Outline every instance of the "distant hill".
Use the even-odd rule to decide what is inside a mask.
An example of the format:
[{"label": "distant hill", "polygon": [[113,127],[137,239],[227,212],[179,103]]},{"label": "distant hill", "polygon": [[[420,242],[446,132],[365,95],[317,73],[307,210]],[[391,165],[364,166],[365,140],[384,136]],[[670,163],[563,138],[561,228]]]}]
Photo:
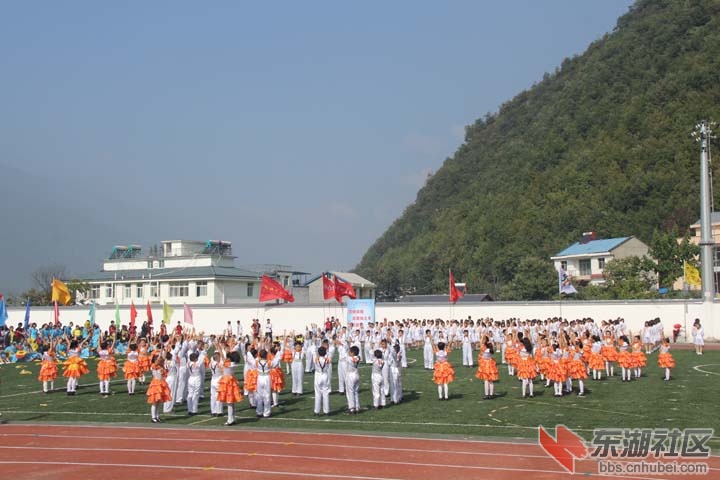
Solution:
[{"label": "distant hill", "polygon": [[[456,279],[467,282],[469,292],[494,293],[512,278],[519,261],[528,256],[546,258],[579,238],[582,231],[595,230],[600,238],[633,235],[648,243],[655,230],[684,229],[699,217],[699,149],[689,134],[699,119],[720,119],[720,0],[641,0],[619,19],[613,32],[590,45],[584,54],[563,61],[555,73],[545,75],[543,80],[467,128],[465,142],[424,185],[416,199],[365,254],[355,271],[379,284],[380,290],[396,291],[401,287],[414,287],[417,294],[447,291],[447,268],[452,268]],[[720,188],[715,189],[716,205],[720,205]]]}]

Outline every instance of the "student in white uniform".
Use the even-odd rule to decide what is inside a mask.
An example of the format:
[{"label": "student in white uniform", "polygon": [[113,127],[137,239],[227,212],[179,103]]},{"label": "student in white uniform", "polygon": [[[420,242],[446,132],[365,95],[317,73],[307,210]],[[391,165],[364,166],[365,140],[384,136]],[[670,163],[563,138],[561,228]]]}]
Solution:
[{"label": "student in white uniform", "polygon": [[219,381],[223,374],[223,366],[222,357],[219,351],[219,347],[216,346],[213,356],[210,363],[211,376],[210,391],[210,402],[211,416],[216,417],[222,416],[223,412],[223,404],[217,400]]},{"label": "student in white uniform", "polygon": [[192,416],[197,414],[200,394],[200,390],[202,386],[202,376],[203,370],[199,361],[198,362],[199,356],[198,352],[194,352],[189,355],[189,361],[187,365],[188,376],[187,387],[187,404],[188,414]]},{"label": "student in white uniform", "polygon": [[354,414],[358,413],[360,408],[359,397],[359,376],[358,367],[361,361],[360,354],[360,350],[358,346],[354,345],[350,347],[347,357],[347,363],[345,377],[345,389],[349,413]]},{"label": "student in white uniform", "polygon": [[694,341],[695,349],[697,355],[703,355],[704,339],[705,334],[704,329],[701,324],[699,319],[695,319],[692,330],[692,336]]},{"label": "student in white uniform", "polygon": [[330,365],[330,361],[326,356],[327,352],[324,346],[320,346],[317,351],[317,355],[314,360],[315,368],[314,382],[315,392],[315,400],[314,413],[316,416],[320,414],[321,408],[324,415],[329,415],[330,407],[329,401],[330,385],[329,369]]},{"label": "student in white uniform", "polygon": [[396,343],[393,348],[390,358],[390,374],[389,376],[391,384],[391,403],[396,405],[401,402],[403,397],[402,388],[401,369],[403,356],[400,344]]},{"label": "student in white uniform", "polygon": [[292,394],[295,396],[300,396],[303,392],[303,379],[304,375],[303,366],[303,362],[305,358],[305,353],[303,350],[303,346],[302,342],[295,341],[291,366],[292,384]]},{"label": "student in white uniform", "polygon": [[385,406],[384,383],[382,371],[385,366],[382,350],[376,349],[373,355],[374,360],[372,364],[372,371],[371,380],[373,400],[373,409],[380,409]]},{"label": "student in white uniform", "polygon": [[423,350],[424,368],[428,370],[432,370],[434,366],[434,362],[433,339],[432,334],[430,329],[426,329],[425,333]]},{"label": "student in white uniform", "polygon": [[346,381],[345,379],[347,370],[348,350],[347,345],[345,341],[341,339],[336,339],[336,349],[338,353],[338,362],[337,366],[338,378],[338,392],[344,395]]},{"label": "student in white uniform", "polygon": [[469,335],[469,331],[467,329],[463,331],[463,335],[461,340],[462,344],[462,362],[463,366],[473,367],[472,348],[472,343],[471,339]]},{"label": "student in white uniform", "polygon": [[257,369],[258,375],[257,386],[255,394],[256,408],[256,416],[259,418],[265,417],[266,418],[270,416],[271,406],[271,391],[270,374],[271,366],[267,359],[269,353],[264,349],[259,352],[259,358],[257,362]]}]

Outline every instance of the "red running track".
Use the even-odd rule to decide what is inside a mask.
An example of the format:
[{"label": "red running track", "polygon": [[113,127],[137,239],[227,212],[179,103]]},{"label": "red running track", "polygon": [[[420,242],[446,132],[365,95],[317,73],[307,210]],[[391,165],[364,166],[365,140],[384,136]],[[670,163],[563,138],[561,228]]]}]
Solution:
[{"label": "red running track", "polygon": [[[341,434],[259,431],[240,428],[224,429],[195,429],[158,426],[144,427],[72,425],[9,424],[0,426],[0,469],[3,478],[48,479],[91,479],[114,480],[152,476],[156,479],[288,479],[335,478],[364,480],[483,479],[495,480],[524,478],[541,479],[569,479],[578,477],[567,473],[536,444],[522,443]],[[597,475],[596,461],[586,460],[576,463],[577,474],[591,475],[595,478],[619,478]],[[706,459],[713,469],[707,478],[719,478],[720,457]],[[653,475],[652,479],[671,478]]]}]

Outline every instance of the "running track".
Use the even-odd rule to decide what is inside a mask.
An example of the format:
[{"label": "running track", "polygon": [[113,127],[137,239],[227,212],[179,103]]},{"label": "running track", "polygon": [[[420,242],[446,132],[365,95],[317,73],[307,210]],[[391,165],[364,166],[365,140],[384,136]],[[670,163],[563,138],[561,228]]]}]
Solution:
[{"label": "running track", "polygon": [[[579,477],[568,474],[535,443],[522,443],[378,436],[345,434],[285,432],[249,430],[239,426],[222,429],[177,428],[160,425],[148,427],[72,425],[10,424],[0,426],[0,470],[3,478],[124,480],[140,477],[190,479],[288,479],[335,478],[364,480],[483,479],[495,480],[524,478],[541,479],[570,479]],[[597,462],[586,460],[576,463],[577,472],[597,478],[619,478],[597,475]],[[709,463],[712,470],[706,478],[720,478],[720,456],[701,460]],[[671,478],[667,476],[626,476],[622,478]]]}]

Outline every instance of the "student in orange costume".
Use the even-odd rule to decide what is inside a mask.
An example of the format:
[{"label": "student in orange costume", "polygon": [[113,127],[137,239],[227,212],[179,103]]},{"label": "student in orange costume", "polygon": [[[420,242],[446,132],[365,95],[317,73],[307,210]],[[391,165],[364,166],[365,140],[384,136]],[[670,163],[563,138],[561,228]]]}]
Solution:
[{"label": "student in orange costume", "polygon": [[160,408],[163,403],[168,401],[172,398],[169,386],[165,380],[165,375],[166,371],[164,365],[165,359],[159,356],[154,364],[151,367],[152,380],[146,392],[147,398],[147,403],[151,405],[151,421],[154,423],[161,423],[159,416]]},{"label": "student in orange costume", "polygon": [[660,350],[658,357],[658,363],[659,367],[664,368],[665,372],[664,380],[669,382],[670,378],[670,370],[675,367],[675,363],[674,359],[670,353],[670,345],[669,338],[666,337],[661,345]]},{"label": "student in orange costume", "polygon": [[493,342],[487,337],[483,335],[483,342],[480,348],[480,352],[478,356],[478,367],[475,376],[479,379],[484,381],[484,399],[490,399],[494,397],[494,382],[499,379],[499,374],[497,364],[493,358],[494,350]]},{"label": "student in orange costume", "polygon": [[436,362],[435,362],[434,367],[433,382],[437,384],[438,388],[438,395],[440,400],[448,400],[448,384],[455,380],[455,375],[454,369],[448,360],[448,352],[445,350],[447,345],[443,342],[439,342],[435,351]]}]

